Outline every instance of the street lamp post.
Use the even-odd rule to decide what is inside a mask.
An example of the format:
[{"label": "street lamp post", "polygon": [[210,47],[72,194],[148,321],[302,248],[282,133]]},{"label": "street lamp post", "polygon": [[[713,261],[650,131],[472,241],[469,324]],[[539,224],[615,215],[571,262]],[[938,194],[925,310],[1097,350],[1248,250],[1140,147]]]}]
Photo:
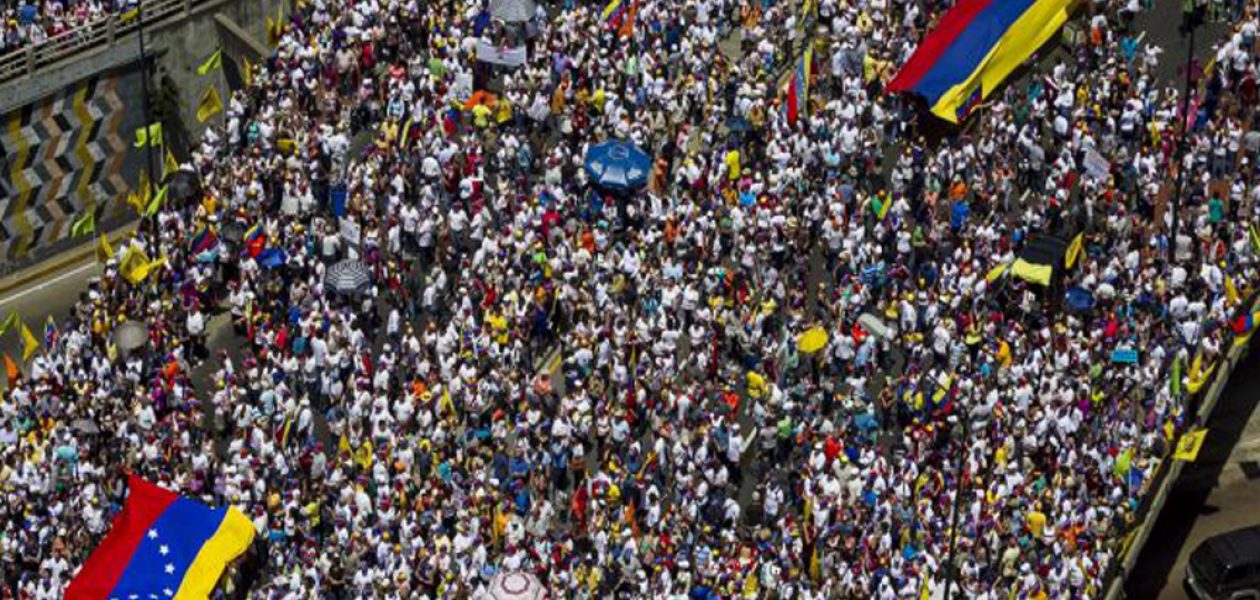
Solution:
[{"label": "street lamp post", "polygon": [[143,109],[143,122],[142,127],[146,134],[146,141],[145,145],[148,174],[150,181],[156,182],[158,176],[156,172],[153,154],[152,141],[147,139],[148,127],[152,122],[152,118],[149,77],[144,30],[145,19],[144,12],[144,0],[140,0],[137,4],[137,28],[141,70]]},{"label": "street lamp post", "polygon": [[1177,156],[1177,176],[1171,202],[1172,206],[1171,235],[1169,246],[1169,265],[1176,263],[1177,242],[1179,230],[1181,200],[1184,194],[1185,170],[1184,164],[1188,143],[1190,97],[1192,88],[1195,47],[1195,38],[1199,17],[1199,10],[1197,5],[1186,15],[1188,34],[1188,47],[1185,68],[1185,76],[1181,115],[1181,131]]},{"label": "street lamp post", "polygon": [[960,441],[960,455],[957,463],[958,476],[960,481],[956,490],[952,508],[948,554],[946,565],[946,584],[944,592],[944,600],[950,600],[953,583],[957,576],[957,567],[955,554],[960,507],[968,492],[969,477],[964,476],[968,455],[970,430],[970,414],[960,414],[962,421],[962,437]]}]

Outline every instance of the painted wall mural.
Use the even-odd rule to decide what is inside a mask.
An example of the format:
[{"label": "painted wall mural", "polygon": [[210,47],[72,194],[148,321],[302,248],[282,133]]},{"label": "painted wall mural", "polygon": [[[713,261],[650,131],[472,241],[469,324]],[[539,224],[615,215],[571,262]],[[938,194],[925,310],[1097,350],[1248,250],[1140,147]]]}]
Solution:
[{"label": "painted wall mural", "polygon": [[56,247],[67,246],[72,223],[88,211],[94,212],[99,231],[128,218],[125,197],[142,164],[145,151],[131,148],[132,133],[142,122],[141,84],[138,70],[126,68],[84,79],[52,95],[0,116],[0,263],[23,261]]}]

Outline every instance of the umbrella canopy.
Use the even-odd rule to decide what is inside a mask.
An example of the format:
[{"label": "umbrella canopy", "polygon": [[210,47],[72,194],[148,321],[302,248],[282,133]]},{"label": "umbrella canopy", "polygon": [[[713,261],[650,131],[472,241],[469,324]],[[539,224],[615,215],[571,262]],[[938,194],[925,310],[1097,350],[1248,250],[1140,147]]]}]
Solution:
[{"label": "umbrella canopy", "polygon": [[894,337],[895,333],[882,319],[870,313],[862,313],[858,319],[858,323],[868,331],[877,336],[887,339]]},{"label": "umbrella canopy", "polygon": [[271,270],[284,265],[287,261],[287,254],[283,249],[275,248],[266,248],[257,256],[257,262],[266,269]]},{"label": "umbrella canopy", "polygon": [[491,0],[489,7],[490,14],[494,18],[506,22],[513,23],[526,22],[533,18],[536,13],[537,6],[533,0]]},{"label": "umbrella canopy", "polygon": [[144,345],[148,342],[148,327],[144,324],[138,321],[127,321],[117,327],[113,333],[113,343],[121,352],[128,352]]},{"label": "umbrella canopy", "polygon": [[203,197],[203,189],[198,175],[192,171],[177,170],[168,177],[166,185],[168,189],[167,202],[177,203],[173,206],[186,206],[190,203],[200,202]]},{"label": "umbrella canopy", "polygon": [[599,186],[613,190],[628,190],[645,186],[651,169],[652,159],[643,150],[628,142],[620,140],[609,140],[593,146],[588,150],[585,159],[585,167],[588,174]]},{"label": "umbrella canopy", "polygon": [[371,276],[369,270],[361,261],[349,259],[337,263],[328,268],[325,274],[324,282],[326,287],[338,293],[347,294],[357,293],[365,288],[371,280]]},{"label": "umbrella canopy", "polygon": [[489,588],[489,596],[495,600],[542,600],[548,597],[546,589],[534,575],[523,572],[510,572],[496,574],[491,580]]},{"label": "umbrella canopy", "polygon": [[96,434],[100,432],[98,425],[93,421],[86,419],[76,419],[71,424],[71,428],[79,432],[86,434]]},{"label": "umbrella canopy", "polygon": [[738,116],[727,119],[726,126],[729,132],[734,133],[741,133],[749,131],[753,129],[752,123],[748,119]]},{"label": "umbrella canopy", "polygon": [[1082,287],[1071,287],[1065,293],[1065,303],[1069,310],[1076,313],[1086,313],[1093,309],[1095,302],[1094,295]]},{"label": "umbrella canopy", "polygon": [[828,334],[821,326],[815,326],[806,331],[799,336],[797,340],[797,346],[799,351],[805,354],[812,354],[822,349],[828,343]]}]

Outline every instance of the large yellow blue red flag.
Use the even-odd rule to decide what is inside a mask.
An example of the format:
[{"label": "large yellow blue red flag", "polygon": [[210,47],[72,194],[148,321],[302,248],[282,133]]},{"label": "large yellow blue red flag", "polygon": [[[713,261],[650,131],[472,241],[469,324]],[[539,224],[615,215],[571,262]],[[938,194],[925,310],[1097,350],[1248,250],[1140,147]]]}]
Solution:
[{"label": "large yellow blue red flag", "polygon": [[914,93],[925,98],[933,114],[952,123],[959,123],[1065,23],[1074,0],[962,0],[943,16],[939,24],[926,38],[888,86],[889,91]]},{"label": "large yellow blue red flag", "polygon": [[109,532],[69,585],[65,596],[66,600],[92,600],[112,598],[208,598],[227,565],[246,551],[254,539],[255,529],[250,520],[236,508],[214,509],[131,475],[129,479],[129,494],[126,504],[114,521]]}]

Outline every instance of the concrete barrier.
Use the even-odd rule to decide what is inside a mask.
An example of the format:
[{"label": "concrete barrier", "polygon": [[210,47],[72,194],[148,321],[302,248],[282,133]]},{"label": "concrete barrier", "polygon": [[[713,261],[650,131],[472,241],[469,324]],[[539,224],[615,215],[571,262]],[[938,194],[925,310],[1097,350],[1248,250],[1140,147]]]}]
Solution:
[{"label": "concrete barrier", "polygon": [[[1107,583],[1105,598],[1109,600],[1125,599],[1125,583],[1156,523],[1171,490],[1179,478],[1186,462],[1171,458],[1177,444],[1173,443],[1157,472],[1158,479],[1141,521],[1126,538],[1132,537],[1132,542],[1122,549],[1124,555],[1115,557],[1120,562]],[[1233,345],[1231,339],[1231,347],[1225,354],[1195,416],[1194,427],[1202,427],[1211,415],[1235,368],[1250,352],[1250,342],[1240,345]],[[1260,310],[1260,299],[1253,299],[1251,311]]]},{"label": "concrete barrier", "polygon": [[[9,55],[0,60],[0,278],[65,252],[81,242],[70,237],[71,224],[91,212],[99,230],[115,230],[136,218],[136,211],[124,201],[140,180],[140,171],[161,173],[166,152],[185,159],[194,140],[199,140],[206,127],[195,119],[196,108],[207,87],[215,87],[225,104],[229,96],[229,71],[240,79],[235,60],[246,55],[254,62],[271,50],[256,40],[264,39],[266,18],[281,18],[287,4],[281,0],[234,2],[227,0],[146,0],[144,30],[147,59],[156,65],[149,83],[155,97],[170,98],[146,114],[141,73],[137,18],[125,20],[113,16],[93,22],[65,36],[14,54],[35,57],[19,64]],[[165,145],[151,151],[135,147],[135,131],[151,120],[162,122]],[[218,49],[223,49],[224,69],[201,76],[196,68]]]}]

